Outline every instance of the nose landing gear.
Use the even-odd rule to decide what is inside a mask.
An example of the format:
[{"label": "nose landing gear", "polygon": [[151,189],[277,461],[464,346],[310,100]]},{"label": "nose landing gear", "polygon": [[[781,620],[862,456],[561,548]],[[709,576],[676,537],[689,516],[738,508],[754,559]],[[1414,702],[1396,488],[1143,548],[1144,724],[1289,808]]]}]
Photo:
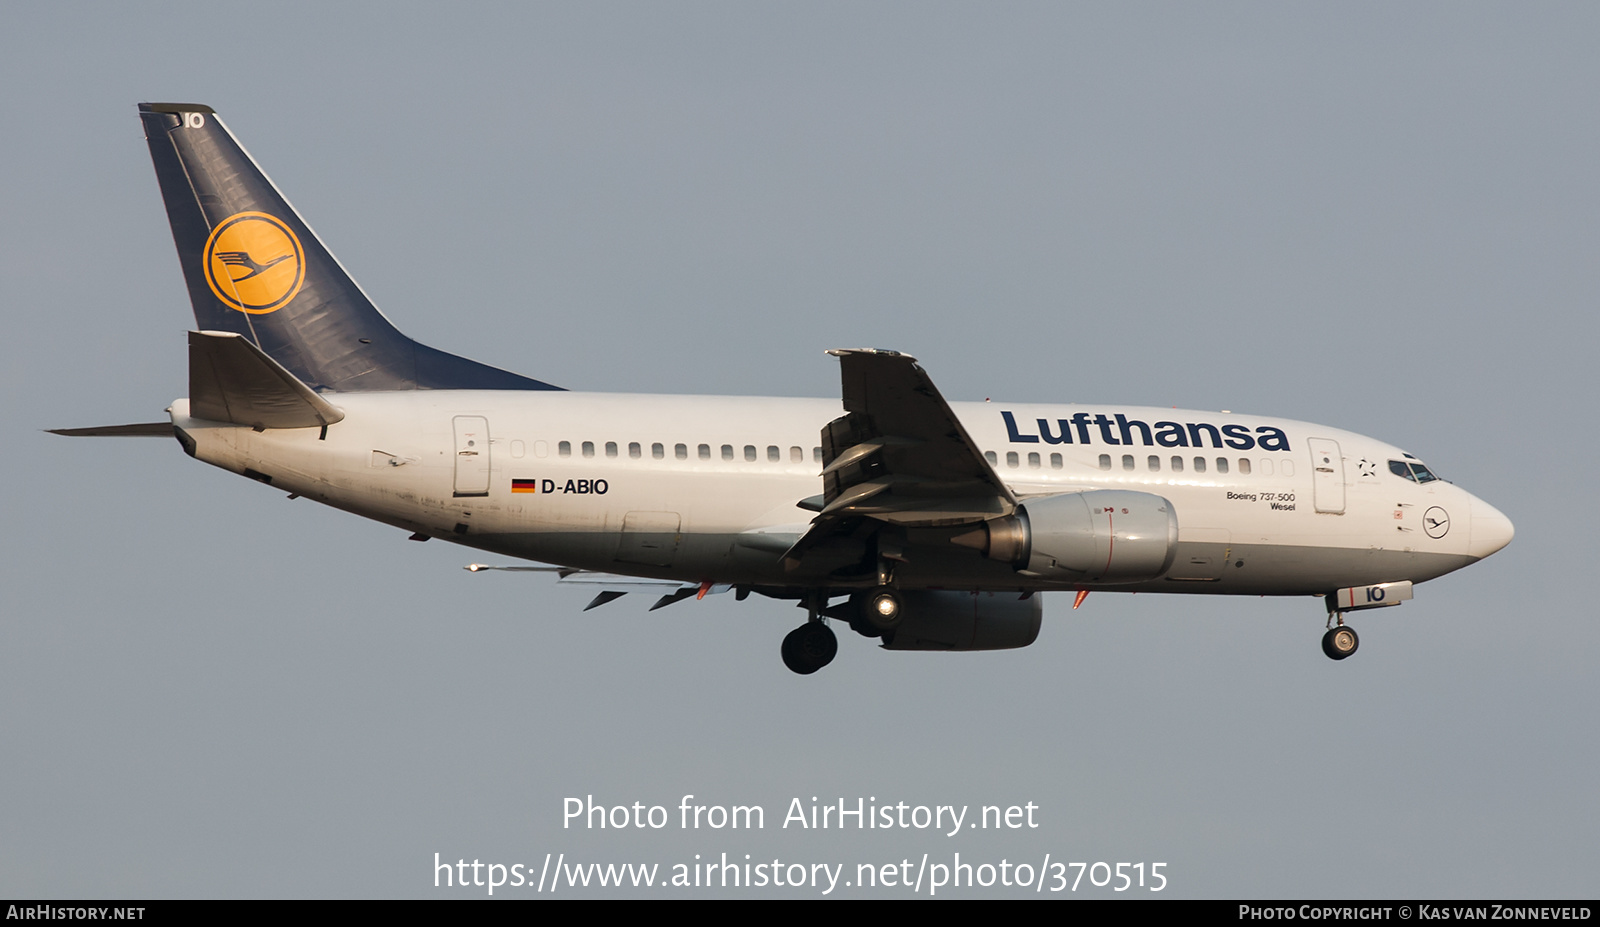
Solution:
[{"label": "nose landing gear", "polygon": [[1322,650],[1331,660],[1343,660],[1354,654],[1359,647],[1359,637],[1353,629],[1343,624],[1341,616],[1338,625],[1329,629],[1322,638]]},{"label": "nose landing gear", "polygon": [[1368,585],[1342,588],[1324,596],[1328,614],[1327,631],[1322,639],[1322,651],[1332,660],[1343,660],[1354,654],[1359,646],[1359,638],[1354,630],[1344,624],[1344,615],[1349,612],[1396,606],[1412,598],[1412,582],[1407,579]]}]

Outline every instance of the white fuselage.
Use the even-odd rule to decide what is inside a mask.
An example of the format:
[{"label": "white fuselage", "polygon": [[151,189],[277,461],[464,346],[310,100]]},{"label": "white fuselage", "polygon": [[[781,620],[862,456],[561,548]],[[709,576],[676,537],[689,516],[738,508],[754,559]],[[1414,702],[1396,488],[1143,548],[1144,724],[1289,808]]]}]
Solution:
[{"label": "white fuselage", "polygon": [[[190,418],[186,399],[171,406],[173,421],[192,441],[197,458],[336,507],[412,531],[507,555],[584,569],[690,581],[775,586],[805,585],[806,578],[785,570],[780,556],[805,530],[814,513],[796,504],[822,492],[819,431],[841,413],[838,400],[503,391],[438,391],[326,394],[346,417],[328,428],[254,429]],[[1420,483],[1393,474],[1388,461],[1408,459],[1394,446],[1338,429],[1229,413],[1143,408],[989,403],[951,404],[975,443],[1018,498],[1097,489],[1131,489],[1163,496],[1175,506],[1180,544],[1171,569],[1159,580],[1104,588],[1246,594],[1322,593],[1360,584],[1431,579],[1493,553],[1511,539],[1511,523],[1493,508],[1444,480]],[[1062,588],[938,537],[899,574],[901,585],[948,588]]]}]

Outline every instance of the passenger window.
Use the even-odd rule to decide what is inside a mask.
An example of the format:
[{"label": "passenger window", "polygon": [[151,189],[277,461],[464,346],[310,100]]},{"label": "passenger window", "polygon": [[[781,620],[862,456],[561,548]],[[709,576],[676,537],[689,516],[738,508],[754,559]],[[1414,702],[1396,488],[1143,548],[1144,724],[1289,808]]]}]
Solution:
[{"label": "passenger window", "polygon": [[822,448],[819,446],[815,446],[813,450],[813,461],[818,463],[822,462],[823,458]]},{"label": "passenger window", "polygon": [[664,447],[662,443],[657,442],[652,444],[652,457],[657,460],[665,458]]},{"label": "passenger window", "polygon": [[998,462],[996,452],[992,451],[985,451],[984,456],[987,462],[992,466],[997,466]]},{"label": "passenger window", "polygon": [[1033,469],[1038,469],[1041,465],[1041,457],[1039,453],[1035,452],[1030,452],[1027,458],[1028,466]]},{"label": "passenger window", "polygon": [[1220,457],[1216,459],[1217,473],[1229,473],[1229,463],[1227,458]]},{"label": "passenger window", "polygon": [[510,447],[512,458],[521,458],[525,456],[525,443],[521,440],[513,440]]},{"label": "passenger window", "polygon": [[1180,456],[1173,456],[1170,461],[1171,465],[1171,469],[1175,472],[1184,472],[1184,459]]},{"label": "passenger window", "polygon": [[752,445],[746,445],[744,448],[744,457],[747,462],[752,462],[756,460],[757,454],[756,447]]},{"label": "passenger window", "polygon": [[1287,477],[1293,477],[1295,474],[1295,467],[1292,460],[1286,459],[1281,462],[1281,468],[1282,476]]},{"label": "passenger window", "polygon": [[1053,469],[1063,469],[1063,458],[1061,454],[1057,453],[1052,453],[1050,456],[1050,464]]},{"label": "passenger window", "polygon": [[790,451],[790,459],[792,463],[804,463],[804,455],[802,449],[798,446],[791,446]]},{"label": "passenger window", "polygon": [[558,453],[560,457],[566,458],[571,456],[571,442],[564,440],[558,443]]},{"label": "passenger window", "polygon": [[721,456],[724,461],[732,461],[734,458],[734,450],[732,446],[726,444],[721,446]]},{"label": "passenger window", "polygon": [[1239,472],[1242,475],[1251,475],[1251,461],[1247,458],[1240,458],[1238,462]]},{"label": "passenger window", "polygon": [[1131,471],[1135,469],[1135,460],[1133,455],[1122,455],[1122,468],[1126,471]]},{"label": "passenger window", "polygon": [[1198,473],[1202,473],[1206,472],[1206,459],[1202,457],[1194,457],[1194,472]]},{"label": "passenger window", "polygon": [[642,455],[642,451],[640,443],[636,442],[630,442],[628,446],[628,450],[630,458],[635,459],[639,459]]},{"label": "passenger window", "polygon": [[1269,476],[1273,474],[1273,465],[1271,459],[1267,458],[1263,458],[1258,461],[1258,474],[1265,476]]},{"label": "passenger window", "polygon": [[1111,462],[1111,456],[1108,454],[1100,454],[1098,460],[1100,469],[1105,470],[1110,470],[1112,465]]},{"label": "passenger window", "polygon": [[1009,451],[1006,455],[1006,460],[1008,468],[1015,468],[1019,466],[1019,456],[1017,452],[1013,451]]},{"label": "passenger window", "polygon": [[711,453],[710,446],[702,443],[697,446],[698,459],[707,460],[711,459]]},{"label": "passenger window", "polygon": [[675,458],[679,460],[686,460],[688,457],[687,445],[679,443],[675,444],[674,451]]},{"label": "passenger window", "polygon": [[618,456],[618,446],[615,441],[605,443],[605,455],[609,458],[614,458]]},{"label": "passenger window", "polygon": [[1161,462],[1159,456],[1152,455],[1148,457],[1147,462],[1148,469],[1153,472],[1158,472],[1161,468]]},{"label": "passenger window", "polygon": [[534,452],[536,457],[540,459],[546,459],[548,452],[548,443],[543,440],[537,440],[534,444]]},{"label": "passenger window", "polygon": [[780,462],[780,450],[778,446],[768,446],[767,451],[768,462]]},{"label": "passenger window", "polygon": [[586,458],[590,458],[594,457],[595,451],[595,444],[591,441],[586,441],[581,444],[582,456]]}]

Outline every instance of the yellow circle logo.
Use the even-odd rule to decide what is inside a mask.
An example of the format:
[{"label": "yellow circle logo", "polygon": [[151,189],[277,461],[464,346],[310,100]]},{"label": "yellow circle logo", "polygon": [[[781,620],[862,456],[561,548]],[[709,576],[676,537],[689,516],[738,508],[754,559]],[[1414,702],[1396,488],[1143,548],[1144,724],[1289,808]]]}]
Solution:
[{"label": "yellow circle logo", "polygon": [[266,314],[281,308],[294,298],[304,281],[304,256],[299,240],[285,223],[276,217],[261,212],[242,212],[229,217],[214,229],[207,241],[202,258],[206,280],[216,297],[233,309],[252,314]]}]

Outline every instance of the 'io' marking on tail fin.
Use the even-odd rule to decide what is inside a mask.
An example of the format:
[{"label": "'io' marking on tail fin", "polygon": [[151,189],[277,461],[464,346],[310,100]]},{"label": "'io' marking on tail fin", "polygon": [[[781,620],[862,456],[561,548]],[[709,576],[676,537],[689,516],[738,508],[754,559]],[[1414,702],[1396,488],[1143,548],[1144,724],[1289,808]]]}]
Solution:
[{"label": "'io' marking on tail fin", "polygon": [[[283,307],[297,295],[304,281],[304,252],[298,239],[285,222],[271,215],[259,212],[241,212],[227,218],[213,230],[205,245],[202,258],[206,280],[217,298],[233,309],[252,314],[266,314]],[[247,272],[237,276],[239,269]]]}]

